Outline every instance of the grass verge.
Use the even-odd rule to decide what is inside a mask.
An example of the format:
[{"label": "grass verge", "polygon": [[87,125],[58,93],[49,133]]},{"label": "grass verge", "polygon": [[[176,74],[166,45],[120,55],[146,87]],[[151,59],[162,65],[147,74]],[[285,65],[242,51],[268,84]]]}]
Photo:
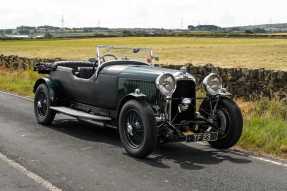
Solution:
[{"label": "grass verge", "polygon": [[[253,151],[264,154],[269,154],[282,157],[287,159],[287,104],[282,101],[276,100],[271,100],[264,99],[253,102],[249,102],[238,100],[237,101],[243,113],[244,119],[244,129],[243,134],[238,145],[242,148],[248,150]],[[4,68],[0,68],[0,90],[12,92],[25,96],[33,96],[32,90],[35,80],[41,76],[37,73],[32,71],[12,71]]]},{"label": "grass verge", "polygon": [[239,100],[237,101],[240,106],[243,113],[244,119],[244,129],[243,134],[238,145],[242,148],[260,153],[265,153],[276,156],[287,158],[287,105],[285,102],[274,99],[274,100],[263,99],[253,102],[243,102]]},{"label": "grass verge", "polygon": [[13,92],[14,92],[20,95],[27,96],[32,96],[33,94],[32,89],[35,82],[39,77],[39,74],[30,70],[24,71],[19,70],[17,71],[13,71],[8,69],[0,68],[0,89],[4,91]]}]

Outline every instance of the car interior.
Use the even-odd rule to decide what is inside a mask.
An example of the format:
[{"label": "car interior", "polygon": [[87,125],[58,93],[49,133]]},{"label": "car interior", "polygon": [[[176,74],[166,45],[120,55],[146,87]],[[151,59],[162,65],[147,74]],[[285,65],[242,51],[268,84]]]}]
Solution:
[{"label": "car interior", "polygon": [[97,64],[96,62],[84,61],[62,61],[58,62],[55,62],[53,67],[55,67],[59,66],[72,68],[72,74],[79,78],[88,79],[94,74],[97,69]]},{"label": "car interior", "polygon": [[[52,67],[55,69],[59,66],[64,67],[72,68],[72,71],[73,75],[79,78],[85,79],[89,79],[90,78],[94,75],[97,70],[99,66],[98,65],[97,61],[92,62],[90,61],[58,61],[60,62],[55,62]],[[149,64],[141,62],[135,61],[119,61],[113,62],[115,61],[109,61],[111,62],[106,62],[105,61],[104,66],[108,66],[116,64],[119,65],[128,65],[126,64],[133,65],[149,65]],[[99,70],[100,70],[104,67],[100,67]],[[100,65],[103,66],[103,65],[104,64]]]}]

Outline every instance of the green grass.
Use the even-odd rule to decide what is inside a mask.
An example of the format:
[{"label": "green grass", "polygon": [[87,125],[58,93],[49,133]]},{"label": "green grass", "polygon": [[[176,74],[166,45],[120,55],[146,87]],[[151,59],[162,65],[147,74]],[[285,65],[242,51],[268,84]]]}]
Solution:
[{"label": "green grass", "polygon": [[267,153],[273,155],[287,157],[287,105],[285,102],[277,100],[270,100],[265,99],[254,102],[256,103],[240,103],[244,116],[244,131],[239,144],[241,147],[247,149],[263,153]]},{"label": "green grass", "polygon": [[244,38],[205,38],[183,37],[122,37],[120,38],[100,38],[78,39],[28,40],[22,40],[0,41],[0,54],[11,55],[17,55],[27,57],[32,57],[53,58],[58,57],[66,59],[86,59],[95,56],[95,46],[104,44],[109,45],[118,45],[134,47],[148,47],[153,48],[160,57],[160,63],[165,64],[181,64],[192,63],[197,65],[211,63],[218,66],[229,67],[263,68],[287,70],[287,39],[270,39],[264,38],[260,39]]},{"label": "green grass", "polygon": [[244,132],[239,145],[243,148],[248,149],[254,150],[259,152],[263,152],[275,155],[281,155],[287,152],[285,150],[287,146],[287,128],[286,121],[282,120],[269,118],[265,119],[256,115],[252,120],[246,120],[245,125]]},{"label": "green grass", "polygon": [[35,82],[39,77],[38,73],[34,72],[30,70],[24,71],[13,71],[5,69],[0,69],[0,89],[6,91],[10,92],[14,92],[20,95],[27,96],[32,96],[33,94],[32,90]]}]

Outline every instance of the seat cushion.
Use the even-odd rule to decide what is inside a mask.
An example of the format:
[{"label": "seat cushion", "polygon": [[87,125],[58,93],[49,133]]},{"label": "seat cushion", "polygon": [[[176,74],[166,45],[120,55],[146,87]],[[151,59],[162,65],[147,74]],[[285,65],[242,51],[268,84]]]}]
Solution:
[{"label": "seat cushion", "polygon": [[96,67],[95,69],[92,67],[77,67],[77,69],[75,71],[74,75],[75,75],[80,78],[89,79],[94,73],[95,70],[96,72]]}]

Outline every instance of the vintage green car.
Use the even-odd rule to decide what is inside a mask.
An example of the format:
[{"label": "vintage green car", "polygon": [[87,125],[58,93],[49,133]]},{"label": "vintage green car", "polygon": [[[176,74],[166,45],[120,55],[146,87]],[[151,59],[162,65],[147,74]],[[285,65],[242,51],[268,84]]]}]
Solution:
[{"label": "vintage green car", "polygon": [[129,48],[106,46],[98,46],[96,58],[85,61],[62,61],[38,64],[35,68],[39,73],[47,74],[35,82],[34,89],[35,96],[34,105],[34,111],[38,123],[48,125],[52,123],[56,113],[63,113],[77,118],[82,121],[87,121],[99,126],[117,128],[124,148],[131,156],[142,158],[152,153],[158,144],[177,141],[196,142],[204,141],[209,143],[213,148],[226,149],[233,146],[240,138],[242,131],[243,121],[240,109],[231,98],[231,94],[224,89],[221,78],[216,74],[212,73],[205,77],[202,83],[207,92],[196,112],[196,80],[193,75],[187,72],[185,68],[178,70],[165,69],[153,64],[156,58],[150,49],[142,48]]}]

